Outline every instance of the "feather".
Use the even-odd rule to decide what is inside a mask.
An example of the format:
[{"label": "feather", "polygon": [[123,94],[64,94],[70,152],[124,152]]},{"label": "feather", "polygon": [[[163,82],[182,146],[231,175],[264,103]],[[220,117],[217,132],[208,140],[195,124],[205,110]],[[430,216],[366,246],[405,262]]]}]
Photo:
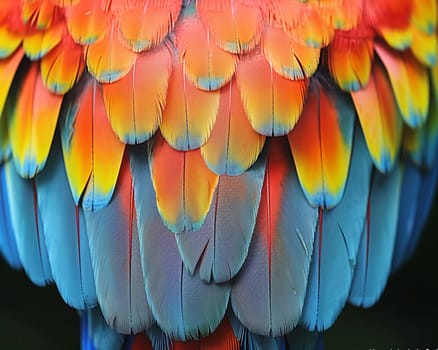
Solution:
[{"label": "feather", "polygon": [[11,151],[9,138],[8,131],[7,118],[1,118],[0,116],[0,164],[2,163],[11,157]]},{"label": "feather", "polygon": [[[144,332],[138,334],[134,336],[132,342],[130,346],[126,347],[126,341],[125,343],[125,347],[130,350],[160,350],[155,347],[153,347],[150,341],[145,333]],[[167,349],[161,349],[164,350],[169,350]]]},{"label": "feather", "polygon": [[95,286],[85,225],[82,209],[77,207],[72,198],[62,158],[59,139],[56,138],[45,169],[37,175],[35,180],[38,209],[40,214],[41,224],[40,228],[43,233],[53,277],[60,293],[66,303],[77,309],[84,309],[97,305]]},{"label": "feather", "polygon": [[141,258],[148,300],[151,305],[153,315],[159,327],[172,338],[178,340],[187,340],[206,336],[215,329],[223,318],[227,308],[230,290],[228,284],[207,284],[201,280],[197,274],[191,275],[185,267],[180,257],[174,235],[163,224],[158,212],[147,160],[144,149],[140,148],[131,151],[131,165],[134,183],[134,191],[139,229]]},{"label": "feather", "polygon": [[303,112],[297,125],[288,136],[290,146],[294,159],[299,179],[307,199],[314,206],[319,206],[325,208],[330,208],[336,205],[341,200],[347,178],[350,159],[354,127],[355,112],[351,102],[340,92],[332,87],[323,85],[320,81],[315,80],[305,104]]},{"label": "feather", "polygon": [[99,308],[98,307],[90,309],[83,313],[83,318],[86,318],[87,320],[88,331],[89,337],[95,350],[117,350],[121,349],[123,342],[125,337],[117,333],[108,326],[103,317]]},{"label": "feather", "polygon": [[55,6],[51,1],[43,0],[38,1],[28,1],[22,4],[21,17],[24,23],[29,25],[33,27],[38,30],[42,30],[50,28],[56,16]]},{"label": "feather", "polygon": [[[65,11],[67,27],[70,34],[74,41],[82,45],[89,45],[98,41],[104,37],[107,27],[108,29],[111,18],[111,14],[104,11],[101,7],[101,1],[77,1],[78,3],[73,6],[67,6]],[[60,2],[64,0],[56,0]]]},{"label": "feather", "polygon": [[32,60],[36,60],[40,59],[49,52],[60,43],[63,37],[65,28],[61,22],[57,24],[52,26],[44,31],[35,31],[30,33],[24,37],[23,44],[23,48],[28,58]]},{"label": "feather", "polygon": [[342,90],[355,91],[359,90],[367,85],[371,72],[372,62],[374,53],[373,48],[373,32],[368,28],[347,32],[337,31],[334,39],[327,49],[328,62],[328,66],[330,73]]},{"label": "feather", "polygon": [[162,118],[162,111],[166,102],[166,96],[172,65],[172,57],[167,47],[163,45],[138,57],[132,69],[126,76],[115,82],[102,85],[103,96],[109,120],[114,131],[122,142],[131,144],[140,143],[151,137],[158,127]]},{"label": "feather", "polygon": [[391,263],[396,236],[396,229],[400,196],[403,166],[397,164],[391,172],[385,175],[374,170],[368,203],[367,215],[363,233],[357,258],[357,262],[352,285],[350,292],[349,300],[353,305],[365,307],[370,307],[377,301],[383,291],[390,273]]},{"label": "feather", "polygon": [[236,79],[233,79],[231,83],[221,89],[220,102],[217,119],[210,136],[207,141],[201,148],[201,153],[208,167],[218,175],[225,174],[233,176],[239,175],[245,172],[257,159],[263,147],[265,140],[265,136],[258,134],[251,126],[246,115],[237,86]]},{"label": "feather", "polygon": [[238,319],[231,313],[230,314],[229,319],[235,335],[238,340],[240,344],[240,349],[251,350],[283,350],[283,347],[281,347],[281,342],[278,340],[283,337],[276,338],[258,335],[250,331],[240,323]]},{"label": "feather", "polygon": [[11,267],[18,270],[22,266],[17,248],[17,245],[12,226],[9,201],[7,194],[6,170],[4,164],[1,164],[0,167],[0,252],[7,262]]},{"label": "feather", "polygon": [[210,92],[197,89],[188,79],[185,74],[183,65],[174,57],[172,73],[170,78],[166,103],[163,113],[163,119],[160,125],[160,130],[163,136],[172,147],[181,150],[186,150],[198,148],[205,143],[209,136],[215,122],[219,106],[219,91],[212,91]]},{"label": "feather", "polygon": [[301,191],[287,144],[282,140],[272,139],[270,143],[265,176],[260,205],[255,228],[247,259],[233,285],[231,295],[231,302],[234,313],[241,323],[251,331],[260,335],[273,336],[282,335],[293,329],[298,322],[301,315],[306,289],[315,229],[318,214],[316,209],[310,207]]},{"label": "feather", "polygon": [[385,74],[380,64],[374,64],[370,79],[366,87],[351,94],[370,154],[374,164],[380,172],[387,172],[392,169],[397,158],[401,140],[402,123],[387,76]]},{"label": "feather", "polygon": [[2,78],[2,84],[0,84],[0,117],[3,115],[4,107],[15,75],[24,55],[24,51],[20,48],[15,51],[13,55],[5,59],[0,59],[0,75]]},{"label": "feather", "polygon": [[78,81],[82,75],[85,65],[83,57],[82,47],[73,42],[73,41],[69,35],[65,34],[61,42],[52,50],[42,58],[40,66],[41,70],[41,76],[44,86],[46,87],[52,92],[56,94],[64,94],[72,88]]},{"label": "feather", "polygon": [[[387,71],[398,107],[405,122],[412,127],[417,127],[425,122],[428,113],[429,103],[429,86],[427,68],[420,64],[410,52],[402,53],[389,49],[382,45],[376,43],[375,48]],[[408,80],[409,84],[405,84]]]},{"label": "feather", "polygon": [[411,46],[411,49],[416,58],[424,65],[429,66],[436,66],[438,47],[437,37],[435,31],[431,34],[426,33],[420,30],[414,26],[412,29],[412,33],[413,38]]},{"label": "feather", "polygon": [[[19,48],[25,35],[21,33],[11,32],[8,28],[4,26],[0,26],[0,59],[8,58],[12,54],[18,51],[23,52],[21,48]],[[3,72],[1,76],[4,76]]]},{"label": "feather", "polygon": [[135,62],[137,54],[122,45],[118,39],[117,41],[117,30],[115,22],[111,22],[111,24],[106,31],[103,39],[92,44],[86,47],[85,56],[88,70],[100,83],[111,83],[120,79],[128,74]]},{"label": "feather", "polygon": [[230,81],[234,73],[235,67],[235,56],[219,48],[196,16],[181,20],[175,30],[178,51],[184,68],[184,73],[197,88],[209,91],[218,89]]},{"label": "feather", "polygon": [[422,171],[415,166],[411,161],[407,161],[403,171],[400,197],[400,201],[398,217],[396,238],[392,260],[392,270],[393,272],[399,269],[405,260],[406,253],[411,242],[413,233],[417,231],[415,226],[417,211],[419,200],[419,193],[422,181]]},{"label": "feather", "polygon": [[170,350],[171,348],[171,340],[156,324],[152,326],[147,330],[146,329],[146,333],[152,345],[152,349],[157,350]]},{"label": "feather", "polygon": [[264,28],[262,40],[263,48],[263,52],[267,60],[277,74],[289,79],[303,79],[308,78],[314,74],[319,64],[320,53],[320,49],[306,46],[295,42],[288,33],[276,27],[269,25]]},{"label": "feather", "polygon": [[37,196],[34,179],[27,180],[20,177],[11,161],[7,161],[4,166],[6,185],[7,190],[6,194],[9,205],[11,225],[15,239],[20,260],[25,272],[33,283],[39,286],[45,285],[53,280],[50,266],[47,254],[44,236],[42,230],[42,225],[37,203]]},{"label": "feather", "polygon": [[258,162],[242,175],[233,177],[220,176],[209,212],[202,227],[196,232],[176,236],[177,244],[186,268],[193,274],[198,268],[200,277],[208,283],[212,282],[219,283],[228,281],[238,273],[247,255],[256,220],[264,177],[266,162],[265,156],[261,156]]},{"label": "feather", "polygon": [[279,136],[287,134],[296,124],[303,109],[304,101],[306,95],[308,84],[308,80],[289,80],[277,74],[262,55],[255,55],[246,60],[242,60],[239,64],[236,71],[236,76],[241,95],[242,101],[249,120],[253,128],[261,134],[269,136]]},{"label": "feather", "polygon": [[233,53],[242,54],[251,50],[259,43],[262,29],[262,12],[259,6],[256,6],[254,2],[242,0],[225,0],[220,2],[212,0],[196,1],[196,7],[197,13],[201,20],[208,29],[220,47],[225,50]]},{"label": "feather", "polygon": [[120,14],[119,20],[120,40],[128,46],[132,51],[139,52],[148,50],[161,43],[166,35],[172,30],[181,10],[181,0],[154,0],[152,1],[141,1],[137,2],[136,6],[127,10]]},{"label": "feather", "polygon": [[225,318],[211,335],[201,339],[184,342],[175,341],[172,346],[172,350],[193,350],[191,349],[208,350],[218,349],[225,350],[238,350],[240,349],[238,341],[235,336],[232,329],[229,321]]},{"label": "feather", "polygon": [[73,95],[66,104],[62,114],[61,123],[61,137],[64,159],[71,190],[76,204],[78,204],[82,195],[83,197],[82,206],[87,210],[94,210],[104,207],[109,203],[115,187],[124,151],[125,145],[118,140],[112,130],[107,117],[100,87],[98,83],[93,79],[88,78],[83,80]]},{"label": "feather", "polygon": [[58,96],[51,93],[43,86],[37,64],[33,63],[25,74],[23,81],[13,86],[11,92],[5,112],[8,117],[8,122],[11,147],[15,166],[21,177],[32,177],[44,167],[47,158],[57,122],[62,100],[62,96]]},{"label": "feather", "polygon": [[199,150],[187,151],[179,151],[172,149],[160,135],[157,135],[149,151],[149,158],[152,180],[156,195],[157,206],[164,223],[172,232],[179,233],[186,231],[196,231],[202,226],[212,201],[213,194],[218,182],[218,176],[209,170],[202,158]]},{"label": "feather", "polygon": [[372,164],[363,136],[358,126],[354,138],[354,144],[349,174],[344,195],[340,203],[333,209],[320,211],[319,222],[316,234],[303,313],[300,321],[307,329],[321,331],[330,327],[342,310],[347,301],[356,263],[356,259],[362,234],[366,216]]},{"label": "feather", "polygon": [[137,214],[134,203],[133,182],[127,157],[124,158],[117,186],[112,199],[108,206],[97,211],[85,213],[90,250],[96,284],[97,297],[104,317],[110,327],[123,334],[135,334],[151,326],[153,319],[146,297],[141,262],[139,242],[139,233],[137,227]]},{"label": "feather", "polygon": [[424,0],[419,2],[417,1],[413,1],[412,4],[413,9],[412,14],[412,20],[413,24],[421,30],[429,34],[434,34],[437,24],[437,6],[436,1],[432,0]]}]

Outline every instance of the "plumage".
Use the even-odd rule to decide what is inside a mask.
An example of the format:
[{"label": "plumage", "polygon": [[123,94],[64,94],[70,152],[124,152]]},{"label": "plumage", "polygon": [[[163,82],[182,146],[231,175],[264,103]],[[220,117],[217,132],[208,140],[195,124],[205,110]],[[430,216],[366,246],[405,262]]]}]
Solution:
[{"label": "plumage", "polygon": [[263,148],[265,141],[265,136],[259,134],[252,128],[245,111],[239,92],[236,79],[233,79],[231,83],[221,89],[219,108],[215,124],[207,141],[201,148],[201,154],[208,167],[215,173],[219,175],[225,174],[233,176],[239,175],[243,173],[254,164]]},{"label": "plumage", "polygon": [[185,267],[179,254],[174,234],[165,227],[159,215],[154,195],[152,180],[148,170],[148,161],[144,153],[137,151],[131,155],[131,163],[134,185],[135,202],[139,231],[140,251],[147,296],[154,317],[161,329],[174,339],[179,340],[186,340],[195,339],[207,335],[218,326],[224,316],[227,308],[230,290],[230,286],[226,284],[207,284],[196,275],[191,275]]},{"label": "plumage", "polygon": [[173,149],[167,144],[163,138],[157,135],[149,150],[149,159],[151,176],[156,195],[156,201],[158,210],[166,226],[172,231],[176,233],[181,233],[187,231],[197,231],[202,225],[206,216],[212,200],[214,191],[218,182],[218,176],[209,170],[201,157],[199,149],[185,152],[179,152]]},{"label": "plumage", "polygon": [[[295,126],[302,111],[307,91],[308,83],[307,79],[297,80],[291,80],[283,77],[277,74],[262,55],[256,55],[246,60],[242,60],[239,64],[236,71],[236,76],[243,104],[249,120],[253,128],[259,133],[268,136],[281,136],[287,134]],[[258,75],[253,74],[254,70],[258,72]],[[269,91],[265,90],[268,85]]]},{"label": "plumage", "polygon": [[362,133],[356,128],[351,164],[344,195],[341,201],[335,208],[327,210],[320,210],[318,225],[315,235],[314,247],[305,302],[300,322],[304,325],[306,329],[322,331],[330,327],[340,313],[347,301],[356,265],[356,261],[366,216],[372,165]]},{"label": "plumage", "polygon": [[[81,310],[93,307],[97,304],[95,285],[91,263],[86,227],[82,208],[76,206],[72,198],[63,162],[62,155],[58,138],[56,138],[57,145],[53,147],[45,169],[35,178],[35,186],[39,216],[41,221],[39,228],[40,232],[43,236],[54,280],[62,297],[66,303],[77,309]],[[53,215],[54,211],[58,215]]]},{"label": "plumage", "polygon": [[369,307],[379,299],[389,276],[412,256],[431,206],[437,182],[438,123],[437,0],[26,0],[16,1],[0,0],[0,252],[14,268],[23,268],[33,282],[41,286],[53,281],[66,302],[80,311],[82,349],[166,350],[313,349],[322,347],[323,331],[333,324],[348,300],[356,306]]},{"label": "plumage", "polygon": [[315,78],[310,88],[309,96],[304,107],[303,112],[297,125],[288,136],[290,146],[294,159],[299,179],[307,199],[314,206],[330,208],[338,204],[343,194],[349,167],[354,126],[354,109],[350,101],[338,91],[325,86]]},{"label": "plumage", "polygon": [[[139,231],[137,225],[137,213],[134,201],[134,185],[127,155],[122,164],[117,188],[109,205],[98,211],[85,213],[87,232],[96,286],[97,297],[103,316],[110,327],[120,333],[125,334],[137,333],[153,324],[153,320],[144,286],[139,240]],[[102,227],[106,235],[99,234]]]},{"label": "plumage", "polygon": [[266,165],[266,160],[264,156],[244,174],[237,176],[223,176],[219,178],[209,211],[202,227],[196,232],[176,236],[179,251],[187,269],[192,273],[199,269],[200,278],[209,283],[213,282],[220,283],[228,281],[236,275],[245,261],[248,251],[256,221],[260,200]]},{"label": "plumage", "polygon": [[349,300],[352,304],[367,307],[372,306],[380,296],[385,286],[390,272],[392,259],[396,236],[397,220],[402,179],[402,173],[403,169],[402,165],[398,165],[386,176],[374,171],[372,176],[372,180],[368,202],[367,214],[359,250],[353,281],[350,292]]},{"label": "plumage", "polygon": [[[234,313],[241,323],[251,331],[258,334],[268,336],[278,336],[292,330],[297,324],[301,315],[305,295],[315,228],[318,214],[316,210],[307,203],[299,185],[287,144],[284,139],[278,141],[270,140],[265,176],[258,215],[247,259],[233,285],[231,295],[231,303]],[[260,284],[267,288],[259,288]]]}]

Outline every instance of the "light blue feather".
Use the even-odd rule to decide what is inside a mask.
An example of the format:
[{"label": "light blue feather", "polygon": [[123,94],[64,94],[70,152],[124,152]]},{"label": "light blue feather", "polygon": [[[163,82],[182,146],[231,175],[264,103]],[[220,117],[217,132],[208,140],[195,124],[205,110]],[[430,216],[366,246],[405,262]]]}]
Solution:
[{"label": "light blue feather", "polygon": [[15,238],[12,227],[10,214],[9,203],[7,194],[5,167],[2,163],[0,166],[0,251],[3,256],[11,267],[15,269],[21,268],[21,262],[18,253],[17,246]]},{"label": "light blue feather", "polygon": [[34,179],[27,180],[20,177],[16,171],[12,161],[5,162],[5,173],[7,192],[7,197],[9,205],[12,230],[14,234],[19,256],[23,267],[30,279],[37,285],[42,286],[53,280],[45,243],[40,216],[38,211],[36,193]]},{"label": "light blue feather", "polygon": [[115,192],[111,201],[107,207],[93,212],[85,211],[86,223],[98,299],[104,317],[109,325],[120,333],[125,334],[137,333],[151,326],[154,321],[146,297],[140,257],[140,251],[131,174],[127,157],[123,162]]},{"label": "light blue feather", "polygon": [[392,263],[392,270],[395,271],[399,269],[405,260],[407,251],[412,243],[413,236],[416,231],[415,222],[416,222],[417,208],[419,204],[419,195],[422,179],[422,171],[411,161],[407,161],[404,168],[401,193],[397,227],[397,233]]},{"label": "light blue feather", "polygon": [[[277,336],[284,334],[292,330],[298,322],[301,315],[306,290],[316,224],[318,216],[317,209],[311,207],[306,200],[299,184],[288,146],[280,141],[273,149],[274,140],[270,145],[264,184],[258,216],[248,256],[232,287],[231,300],[234,313],[241,323],[251,331],[260,335]],[[280,161],[287,171],[277,182],[274,176]],[[272,192],[282,193],[279,199],[271,196]],[[272,212],[277,205],[281,212]],[[272,231],[272,239],[270,239],[269,231]]]},{"label": "light blue feather", "polygon": [[301,322],[308,330],[324,330],[331,326],[342,310],[347,301],[356,263],[356,259],[362,234],[366,216],[372,164],[364,139],[359,127],[356,127],[351,164],[344,195],[339,205],[330,210],[322,210],[316,235],[305,302]]},{"label": "light blue feather", "polygon": [[60,146],[56,137],[47,163],[43,171],[35,179],[41,223],[53,276],[59,291],[66,303],[77,309],[84,309],[97,305],[96,293],[85,222],[82,209],[76,207],[72,197],[63,162]]},{"label": "light blue feather", "polygon": [[198,266],[200,277],[207,282],[215,281],[219,283],[228,281],[236,275],[245,261],[255,224],[265,172],[266,160],[262,155],[255,165],[242,175],[234,177],[221,176],[213,198],[211,207],[203,225],[198,231],[176,236],[178,247],[185,265],[192,274]]},{"label": "light blue feather", "polygon": [[87,310],[87,315],[88,335],[91,340],[93,345],[96,350],[119,350],[121,349],[125,339],[125,336],[119,334],[109,327],[105,321],[101,312],[99,308],[98,307]]},{"label": "light blue feather", "polygon": [[231,312],[228,317],[234,333],[240,344],[240,349],[253,350],[285,350],[285,345],[282,337],[276,337],[278,338],[262,336],[254,333],[250,331],[240,323],[240,322]]},{"label": "light blue feather", "polygon": [[423,229],[426,223],[432,208],[438,183],[438,159],[436,159],[434,163],[432,168],[423,174],[418,196],[418,204],[416,213],[416,217],[414,227],[414,231],[409,245],[405,254],[405,260],[410,259],[414,252],[417,246]]},{"label": "light blue feather", "polygon": [[156,350],[170,350],[171,348],[171,343],[172,345],[171,339],[156,325],[154,325],[145,331],[151,343],[153,349]]},{"label": "light blue feather", "polygon": [[168,335],[177,340],[186,340],[206,336],[216,328],[224,316],[228,304],[230,289],[229,284],[208,284],[201,280],[198,274],[191,275],[184,265],[179,253],[174,234],[165,227],[158,212],[147,160],[147,153],[144,148],[138,147],[131,154],[131,165],[133,174],[135,191],[135,198],[138,216],[141,255],[147,294],[154,315],[160,328]]},{"label": "light blue feather", "polygon": [[373,176],[368,208],[367,220],[365,224],[358,255],[357,263],[349,298],[351,303],[357,306],[370,307],[378,300],[383,291],[390,273],[393,252],[396,236],[396,230],[400,197],[402,177],[402,165],[396,164],[394,168],[389,174],[385,175],[375,170]]}]

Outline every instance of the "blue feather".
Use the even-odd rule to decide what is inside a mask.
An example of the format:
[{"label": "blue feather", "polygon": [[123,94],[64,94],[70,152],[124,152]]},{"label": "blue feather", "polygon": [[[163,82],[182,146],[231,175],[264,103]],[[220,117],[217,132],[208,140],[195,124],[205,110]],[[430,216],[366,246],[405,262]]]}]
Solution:
[{"label": "blue feather", "polygon": [[0,251],[3,256],[11,267],[15,269],[21,268],[21,262],[19,257],[15,238],[12,227],[10,213],[9,204],[7,196],[7,190],[5,169],[5,165],[0,165]]},{"label": "blue feather", "polygon": [[416,167],[411,161],[407,161],[403,173],[403,177],[397,227],[397,233],[392,263],[392,271],[395,271],[399,269],[405,260],[407,251],[412,243],[413,235],[416,230],[415,223],[416,222],[417,208],[419,203],[418,198],[422,180],[421,170]]},{"label": "blue feather", "polygon": [[355,134],[351,165],[344,195],[339,205],[330,210],[321,210],[319,224],[316,234],[307,290],[301,323],[308,329],[324,330],[331,326],[342,310],[347,301],[356,263],[356,259],[366,215],[372,165],[365,141],[358,126]]},{"label": "blue feather", "polygon": [[250,331],[240,323],[238,319],[230,312],[229,320],[233,329],[234,333],[240,344],[240,349],[253,350],[285,350],[285,345],[282,337],[275,338],[271,337],[262,336],[254,333]]},{"label": "blue feather", "polygon": [[88,337],[91,339],[93,347],[97,350],[120,350],[125,340],[125,336],[119,334],[111,329],[105,321],[101,312],[97,306],[96,308],[88,309],[86,313],[87,320],[88,326]]},{"label": "blue feather", "polygon": [[433,164],[433,168],[423,174],[421,186],[419,190],[418,199],[418,204],[416,213],[416,217],[414,227],[414,231],[409,245],[405,254],[405,260],[408,260],[413,254],[416,248],[423,229],[432,208],[438,182],[438,160],[437,158]]},{"label": "blue feather", "polygon": [[350,293],[349,300],[354,305],[366,307],[372,306],[378,299],[382,293],[390,273],[393,252],[396,236],[396,229],[400,197],[402,177],[402,167],[398,163],[389,174],[384,175],[374,170],[368,206],[367,220],[364,227],[363,235],[361,240],[355,273]]},{"label": "blue feather", "polygon": [[266,159],[262,156],[255,165],[242,175],[233,177],[221,176],[213,198],[211,208],[201,229],[195,232],[176,236],[179,250],[186,266],[192,274],[198,265],[201,279],[207,282],[215,281],[217,283],[226,282],[236,275],[245,261],[255,224],[263,182],[266,163]]},{"label": "blue feather", "polygon": [[59,291],[66,303],[77,309],[85,309],[96,305],[97,301],[93,274],[86,230],[82,209],[76,207],[72,197],[63,162],[59,143],[56,138],[45,167],[43,171],[38,174],[35,181],[38,201],[38,206],[48,254],[53,276]]},{"label": "blue feather", "polygon": [[316,224],[318,216],[317,209],[311,207],[306,200],[299,184],[288,145],[275,139],[271,140],[260,206],[256,224],[248,256],[232,287],[231,300],[233,310],[240,322],[252,332],[268,336],[279,336],[292,330],[298,322],[301,315],[306,290]]},{"label": "blue feather", "polygon": [[40,216],[38,211],[35,184],[34,179],[27,180],[20,177],[16,171],[12,161],[5,162],[5,172],[7,192],[7,197],[9,205],[12,230],[15,236],[16,243],[19,256],[24,269],[31,280],[37,285],[42,286],[53,280],[45,243]]},{"label": "blue feather", "polygon": [[120,333],[127,334],[136,333],[150,327],[153,321],[149,305],[147,301],[141,265],[139,241],[134,203],[132,181],[127,157],[123,162],[115,192],[111,202],[107,207],[93,212],[85,211],[86,222],[92,260],[98,300],[105,318],[109,325]]},{"label": "blue feather", "polygon": [[171,339],[156,325],[154,325],[147,330],[146,329],[146,333],[151,342],[153,350],[170,350],[171,348],[171,343],[172,345]]},{"label": "blue feather", "polygon": [[131,154],[131,164],[134,182],[136,207],[138,216],[141,255],[148,299],[151,304],[153,314],[162,330],[174,339],[184,340],[202,337],[212,332],[219,324],[224,316],[228,304],[230,289],[229,284],[208,284],[201,280],[198,274],[191,275],[184,265],[179,253],[174,234],[165,227],[158,212],[155,199],[155,195],[149,171],[146,150],[140,147],[135,149]]},{"label": "blue feather", "polygon": [[81,312],[80,319],[80,332],[81,350],[96,350],[88,332],[88,321],[87,312],[85,311],[86,312]]}]

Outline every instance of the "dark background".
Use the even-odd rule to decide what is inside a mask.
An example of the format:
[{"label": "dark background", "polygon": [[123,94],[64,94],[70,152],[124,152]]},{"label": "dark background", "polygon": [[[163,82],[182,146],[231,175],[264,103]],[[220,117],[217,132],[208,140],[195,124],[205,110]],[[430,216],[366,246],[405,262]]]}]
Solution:
[{"label": "dark background", "polygon": [[[334,325],[324,336],[325,349],[372,349],[415,350],[438,349],[438,280],[436,254],[438,248],[437,225],[438,202],[435,205],[419,246],[412,260],[392,277],[380,302],[371,309],[361,310],[348,305]],[[0,349],[79,349],[79,325],[77,313],[64,304],[54,286],[40,288],[33,285],[26,277],[24,273],[10,270],[4,261],[0,259]]]}]

